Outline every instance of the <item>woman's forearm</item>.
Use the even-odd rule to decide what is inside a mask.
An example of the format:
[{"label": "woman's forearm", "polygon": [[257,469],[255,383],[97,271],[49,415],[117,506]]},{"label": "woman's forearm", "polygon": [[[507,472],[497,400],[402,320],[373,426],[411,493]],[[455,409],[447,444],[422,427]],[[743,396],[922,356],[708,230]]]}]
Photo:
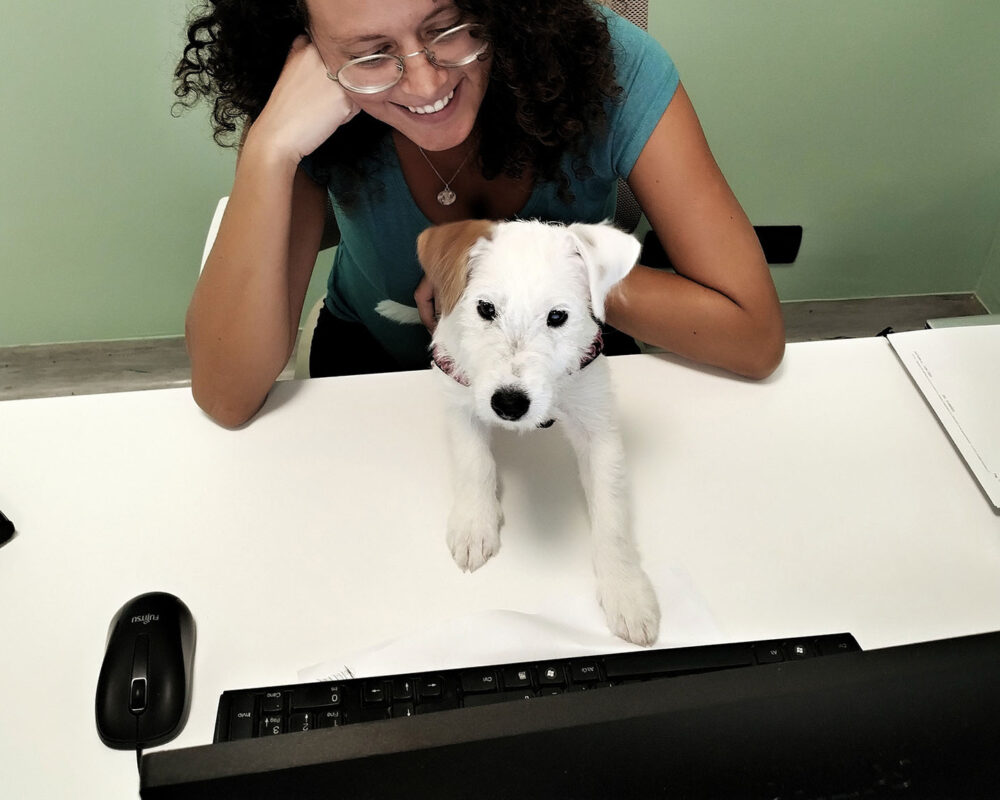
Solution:
[{"label": "woman's forearm", "polygon": [[747,377],[762,378],[772,373],[781,361],[784,350],[784,325],[776,300],[745,307],[719,292],[680,275],[639,265],[635,268],[609,297],[606,304],[608,323],[644,342],[700,362],[720,367]]},{"label": "woman's forearm", "polygon": [[[293,349],[305,291],[318,246],[323,216],[315,223],[316,212],[307,209],[318,205],[322,215],[322,196],[319,187],[310,187],[307,177],[296,178],[296,165],[257,146],[251,133],[242,150],[232,191],[217,237],[191,300],[186,321],[186,340],[192,368],[192,390],[197,403],[218,422],[231,427],[244,423],[258,410]],[[305,230],[292,247],[293,213],[297,214],[296,231]],[[309,230],[314,232],[316,242],[310,244]],[[309,197],[315,189],[320,201]]]}]

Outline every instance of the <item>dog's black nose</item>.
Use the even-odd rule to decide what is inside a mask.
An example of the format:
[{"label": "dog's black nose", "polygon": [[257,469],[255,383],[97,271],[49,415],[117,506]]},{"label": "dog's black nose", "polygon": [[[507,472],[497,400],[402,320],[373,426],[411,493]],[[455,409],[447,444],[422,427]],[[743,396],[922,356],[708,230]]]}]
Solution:
[{"label": "dog's black nose", "polygon": [[495,392],[491,399],[491,406],[497,415],[503,419],[514,421],[521,418],[527,411],[530,405],[530,398],[522,390],[512,387],[502,387]]}]

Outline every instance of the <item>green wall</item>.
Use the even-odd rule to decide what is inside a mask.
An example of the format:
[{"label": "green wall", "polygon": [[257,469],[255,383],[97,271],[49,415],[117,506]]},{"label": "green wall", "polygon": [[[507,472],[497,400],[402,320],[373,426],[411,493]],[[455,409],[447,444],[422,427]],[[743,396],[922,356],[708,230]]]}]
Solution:
[{"label": "green wall", "polygon": [[781,298],[790,300],[974,291],[980,283],[1000,218],[1000,3],[972,0],[702,0],[651,0],[650,28],[673,55],[721,165],[752,220],[758,224],[803,224],[803,244],[797,264],[773,270]]},{"label": "green wall", "polygon": [[[674,55],[721,165],[755,224],[803,224],[805,235],[798,263],[773,270],[785,300],[978,290],[993,310],[1000,310],[1000,247],[994,247],[1000,221],[1000,52],[993,33],[1000,28],[1000,3],[951,0],[651,0],[650,28]],[[213,144],[204,106],[173,119],[171,74],[181,46],[187,2],[105,0],[58,5],[0,0],[0,153],[0,345],[179,335],[213,208],[230,185],[234,154]]]}]

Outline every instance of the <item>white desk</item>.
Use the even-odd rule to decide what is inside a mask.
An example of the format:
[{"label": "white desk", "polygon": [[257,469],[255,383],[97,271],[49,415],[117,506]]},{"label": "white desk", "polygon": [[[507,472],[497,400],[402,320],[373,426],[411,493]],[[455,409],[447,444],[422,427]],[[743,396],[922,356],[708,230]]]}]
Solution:
[{"label": "white desk", "polygon": [[[295,681],[297,668],[468,612],[494,608],[530,610],[555,593],[591,591],[592,581],[585,550],[586,512],[571,453],[556,426],[525,438],[501,436],[498,443],[506,518],[502,551],[475,575],[460,574],[443,543],[449,496],[441,403],[433,374],[413,373],[281,384],[255,422],[237,433],[218,428],[197,410],[185,389],[0,403],[0,507],[16,522],[20,534],[0,551],[0,680],[6,700],[0,730],[0,768],[9,798],[134,798],[138,784],[134,756],[104,748],[96,734],[92,704],[108,623],[122,603],[143,591],[170,590],[189,604],[199,626],[192,711],[184,733],[170,747],[209,743],[219,693],[224,689]],[[686,569],[729,640],[852,631],[864,649],[1000,629],[1000,518],[995,514],[883,338],[791,345],[779,373],[763,383],[746,382],[655,355],[612,358],[628,457],[636,532],[647,565],[674,564]]]}]

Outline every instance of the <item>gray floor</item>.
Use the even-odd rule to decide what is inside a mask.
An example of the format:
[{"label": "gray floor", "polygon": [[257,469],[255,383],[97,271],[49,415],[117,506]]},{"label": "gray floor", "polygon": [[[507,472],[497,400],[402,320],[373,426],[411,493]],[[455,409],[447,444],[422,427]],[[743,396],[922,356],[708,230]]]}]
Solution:
[{"label": "gray floor", "polygon": [[[0,400],[189,386],[189,364],[182,337],[152,339],[0,348]],[[973,294],[957,294],[856,300],[795,302],[783,304],[788,342],[873,336],[889,328],[898,331],[922,329],[929,319],[978,315],[988,312]],[[281,379],[290,379],[294,373],[290,365],[282,374]]]}]

